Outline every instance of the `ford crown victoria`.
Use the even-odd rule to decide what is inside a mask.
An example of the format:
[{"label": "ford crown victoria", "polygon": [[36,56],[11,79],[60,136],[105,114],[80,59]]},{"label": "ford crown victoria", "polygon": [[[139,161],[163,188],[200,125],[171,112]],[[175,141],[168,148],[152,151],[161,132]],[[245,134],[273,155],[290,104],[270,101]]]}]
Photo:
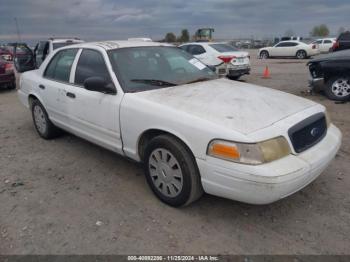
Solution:
[{"label": "ford crown victoria", "polygon": [[141,41],[112,41],[108,42],[84,43],[62,48],[52,52],[37,70],[33,70],[32,54],[28,52],[27,59],[14,59],[18,72],[29,71],[22,74],[18,94],[22,103],[31,110],[35,128],[42,138],[51,139],[58,135],[61,129],[65,130],[124,156],[143,163],[148,184],[156,196],[164,202],[173,206],[183,206],[197,200],[203,192],[252,204],[265,204],[273,202],[292,194],[307,185],[319,176],[335,156],[341,144],[341,133],[331,122],[323,106],[306,99],[275,90],[254,85],[218,78],[216,74],[198,60],[183,50],[165,44]]}]

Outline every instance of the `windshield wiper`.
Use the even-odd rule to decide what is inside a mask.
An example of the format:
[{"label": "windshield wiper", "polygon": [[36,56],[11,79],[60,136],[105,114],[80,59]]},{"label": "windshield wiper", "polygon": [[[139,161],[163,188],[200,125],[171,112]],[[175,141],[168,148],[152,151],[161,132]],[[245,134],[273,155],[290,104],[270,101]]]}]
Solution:
[{"label": "windshield wiper", "polygon": [[189,84],[193,83],[206,81],[211,80],[214,78],[204,77],[200,77],[202,78],[198,78],[189,82],[188,82],[184,84]]},{"label": "windshield wiper", "polygon": [[156,86],[165,86],[169,87],[170,86],[175,86],[178,84],[171,83],[166,81],[154,79],[134,79],[130,80],[131,82],[142,83],[148,84]]}]

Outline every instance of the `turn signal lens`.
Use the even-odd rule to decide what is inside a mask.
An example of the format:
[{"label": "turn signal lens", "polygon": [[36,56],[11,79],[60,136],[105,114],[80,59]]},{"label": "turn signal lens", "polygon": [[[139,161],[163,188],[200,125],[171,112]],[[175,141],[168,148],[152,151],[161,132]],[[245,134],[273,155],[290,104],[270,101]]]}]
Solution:
[{"label": "turn signal lens", "polygon": [[214,140],[210,143],[208,147],[207,154],[214,157],[244,164],[256,165],[270,162],[281,158],[286,156],[290,154],[291,152],[289,145],[286,139],[283,136],[279,137],[257,143],[243,143],[233,142],[221,140]]},{"label": "turn signal lens", "polygon": [[211,143],[209,147],[208,152],[210,155],[215,156],[220,158],[229,159],[237,159],[237,161],[240,157],[240,155],[237,146],[233,143],[231,143],[223,141],[219,141],[215,143]]}]

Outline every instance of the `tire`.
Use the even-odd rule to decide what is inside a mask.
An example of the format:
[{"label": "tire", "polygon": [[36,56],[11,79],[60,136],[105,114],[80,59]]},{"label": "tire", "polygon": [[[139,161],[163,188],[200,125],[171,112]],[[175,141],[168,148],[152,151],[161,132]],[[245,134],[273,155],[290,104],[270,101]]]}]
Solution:
[{"label": "tire", "polygon": [[307,57],[307,53],[303,50],[299,50],[298,52],[297,50],[296,57],[298,59],[306,59]]},{"label": "tire", "polygon": [[35,128],[39,135],[41,137],[45,139],[51,139],[56,137],[60,135],[62,131],[58,128],[51,122],[45,109],[39,100],[35,99],[31,101],[31,106],[32,116]]},{"label": "tire", "polygon": [[147,181],[154,194],[163,202],[173,207],[186,206],[200,198],[203,193],[199,171],[195,161],[195,159],[190,150],[179,140],[169,135],[160,135],[151,140],[146,147],[144,157],[144,168]]},{"label": "tire", "polygon": [[269,57],[269,52],[267,51],[261,51],[259,56],[261,60],[262,59],[268,59]]},{"label": "tire", "polygon": [[327,97],[332,100],[339,101],[348,101],[350,98],[350,76],[336,76],[331,78],[327,81],[325,90],[324,91]]},{"label": "tire", "polygon": [[227,77],[231,80],[237,80],[242,76],[229,76]]}]

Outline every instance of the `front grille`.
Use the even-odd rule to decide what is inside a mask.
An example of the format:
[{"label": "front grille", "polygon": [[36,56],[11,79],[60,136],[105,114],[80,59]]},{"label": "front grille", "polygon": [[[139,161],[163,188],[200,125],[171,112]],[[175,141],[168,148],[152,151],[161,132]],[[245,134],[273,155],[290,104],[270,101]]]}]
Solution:
[{"label": "front grille", "polygon": [[312,116],[297,124],[289,129],[288,134],[294,148],[295,152],[300,153],[306,150],[319,142],[326,134],[327,130],[327,126],[325,116],[322,112]]}]

